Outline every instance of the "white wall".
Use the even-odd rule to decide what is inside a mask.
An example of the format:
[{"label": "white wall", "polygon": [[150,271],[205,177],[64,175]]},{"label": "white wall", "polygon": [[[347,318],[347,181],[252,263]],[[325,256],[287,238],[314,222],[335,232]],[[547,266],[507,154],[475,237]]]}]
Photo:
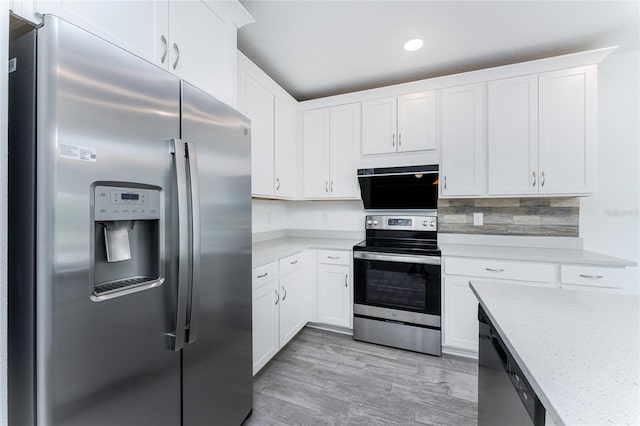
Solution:
[{"label": "white wall", "polygon": [[252,232],[255,233],[283,230],[287,228],[286,219],[286,205],[284,201],[254,199],[252,202]]},{"label": "white wall", "polygon": [[365,213],[363,207],[362,201],[295,201],[287,202],[286,215],[286,225],[288,229],[330,230],[349,231],[363,231],[364,227],[364,219]]},{"label": "white wall", "polygon": [[[629,259],[640,263],[640,219],[639,215],[640,201],[640,135],[639,128],[640,106],[640,51],[622,53],[614,53],[602,62],[598,71],[599,86],[598,171],[598,181],[597,196],[581,198],[580,219],[580,235],[583,239],[585,249],[617,257]],[[629,268],[629,291],[639,292],[640,286],[638,268]]]}]

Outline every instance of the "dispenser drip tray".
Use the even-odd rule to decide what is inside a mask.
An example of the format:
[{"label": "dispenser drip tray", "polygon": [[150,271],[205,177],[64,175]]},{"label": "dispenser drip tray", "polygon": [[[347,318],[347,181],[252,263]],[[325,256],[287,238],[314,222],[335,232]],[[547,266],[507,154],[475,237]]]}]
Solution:
[{"label": "dispenser drip tray", "polygon": [[138,276],[134,277],[129,277],[124,279],[111,281],[98,284],[95,286],[91,299],[95,301],[101,301],[141,291],[162,285],[164,282],[164,277],[142,276]]}]

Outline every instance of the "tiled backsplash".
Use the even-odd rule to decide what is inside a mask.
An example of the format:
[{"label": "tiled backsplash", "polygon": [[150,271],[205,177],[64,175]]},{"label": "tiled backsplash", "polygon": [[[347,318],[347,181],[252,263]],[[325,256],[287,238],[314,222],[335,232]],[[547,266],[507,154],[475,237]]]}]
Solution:
[{"label": "tiled backsplash", "polygon": [[[579,198],[524,198],[484,199],[438,199],[438,208],[439,232],[454,233],[508,235],[547,236],[579,237]],[[483,213],[483,226],[473,226],[473,213]]]}]

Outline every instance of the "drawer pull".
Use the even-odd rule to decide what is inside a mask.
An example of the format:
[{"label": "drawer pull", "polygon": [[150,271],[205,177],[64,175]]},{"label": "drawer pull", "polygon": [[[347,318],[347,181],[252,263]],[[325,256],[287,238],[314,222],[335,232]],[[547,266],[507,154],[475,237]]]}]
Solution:
[{"label": "drawer pull", "polygon": [[603,277],[604,276],[598,275],[591,275],[579,274],[579,277],[590,279],[602,279]]},{"label": "drawer pull", "polygon": [[504,269],[499,269],[485,268],[486,271],[493,272],[504,272]]},{"label": "drawer pull", "polygon": [[341,258],[338,256],[327,256],[328,259],[331,259],[336,260]]},{"label": "drawer pull", "polygon": [[268,272],[264,272],[266,273],[257,276],[257,278],[263,278],[267,276],[268,274]]},{"label": "drawer pull", "polygon": [[291,265],[299,263],[298,262],[298,260],[297,260],[290,262]]}]

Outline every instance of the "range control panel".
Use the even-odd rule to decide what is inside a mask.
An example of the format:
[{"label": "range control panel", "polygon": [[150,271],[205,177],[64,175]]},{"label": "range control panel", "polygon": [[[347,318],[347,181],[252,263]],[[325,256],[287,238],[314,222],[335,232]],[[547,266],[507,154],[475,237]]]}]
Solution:
[{"label": "range control panel", "polygon": [[155,189],[147,189],[105,186],[96,186],[94,191],[95,213],[95,221],[130,220],[160,219],[160,191]]},{"label": "range control panel", "polygon": [[393,230],[409,230],[432,231],[437,231],[437,216],[375,216],[366,216],[366,229]]}]

